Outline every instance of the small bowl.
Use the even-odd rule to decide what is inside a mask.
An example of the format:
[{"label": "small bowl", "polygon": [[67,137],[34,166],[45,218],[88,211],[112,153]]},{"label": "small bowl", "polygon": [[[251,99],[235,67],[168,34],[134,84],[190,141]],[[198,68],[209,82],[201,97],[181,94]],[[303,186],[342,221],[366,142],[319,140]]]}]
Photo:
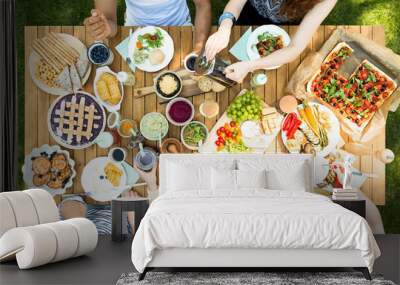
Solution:
[{"label": "small bowl", "polygon": [[198,124],[202,126],[206,132],[206,136],[203,141],[202,144],[204,144],[207,139],[209,135],[209,132],[206,126],[202,123],[198,121],[192,121],[184,126],[181,130],[181,140],[184,146],[190,150],[197,150],[200,148],[197,146],[195,146],[187,144],[184,139],[184,131],[189,125],[194,124]]},{"label": "small bowl", "polygon": [[[175,98],[181,93],[182,89],[183,83],[181,78],[177,73],[169,71],[167,71],[160,73],[154,80],[154,88],[157,95],[158,96],[162,99],[165,100],[170,100]],[[174,77],[178,82],[178,88],[171,94],[166,94],[161,91],[159,86],[159,82],[163,76],[167,76],[165,75],[170,75]]]},{"label": "small bowl", "polygon": [[[165,113],[167,118],[170,123],[176,126],[183,126],[189,123],[193,119],[195,111],[192,102],[185,98],[176,98],[172,100],[167,104]],[[177,122],[171,118],[170,114],[169,113],[172,106],[173,105],[177,102],[178,102],[181,101],[187,103],[191,108],[191,114],[189,118],[186,121],[182,122]]]},{"label": "small bowl", "polygon": [[161,149],[161,153],[174,153],[169,151],[168,150],[168,146],[171,145],[175,145],[177,150],[177,153],[182,153],[183,151],[183,146],[181,142],[178,139],[174,138],[167,138],[162,142]]},{"label": "small bowl", "polygon": [[[217,102],[213,101],[209,100],[211,101],[206,101],[202,103],[199,107],[199,111],[202,116],[208,119],[210,119],[216,117],[219,113],[219,106]],[[205,104],[207,104],[208,103],[213,103],[217,104],[216,112],[213,114],[209,115],[205,114],[204,110],[203,109]]]},{"label": "small bowl", "polygon": [[[88,59],[92,64],[99,66],[104,66],[109,65],[113,62],[114,58],[114,56],[112,50],[108,46],[101,42],[95,42],[87,49],[87,53]],[[95,48],[101,48],[105,51],[107,52],[107,57],[103,60],[105,61],[98,61],[93,58],[92,53]]]}]

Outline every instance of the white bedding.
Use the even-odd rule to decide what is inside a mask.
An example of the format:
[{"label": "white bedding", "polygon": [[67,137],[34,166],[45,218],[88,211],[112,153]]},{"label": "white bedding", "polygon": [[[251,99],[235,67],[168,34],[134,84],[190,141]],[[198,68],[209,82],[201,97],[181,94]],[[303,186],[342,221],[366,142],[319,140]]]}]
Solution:
[{"label": "white bedding", "polygon": [[176,248],[255,248],[324,249],[359,249],[367,267],[371,272],[374,261],[380,254],[378,246],[366,221],[358,215],[332,202],[326,197],[317,194],[295,191],[273,191],[262,189],[242,189],[238,191],[221,191],[210,193],[203,191],[190,191],[165,193],[156,199],[151,205],[140,225],[132,243],[132,261],[136,269],[141,273],[151,260],[155,249]]}]

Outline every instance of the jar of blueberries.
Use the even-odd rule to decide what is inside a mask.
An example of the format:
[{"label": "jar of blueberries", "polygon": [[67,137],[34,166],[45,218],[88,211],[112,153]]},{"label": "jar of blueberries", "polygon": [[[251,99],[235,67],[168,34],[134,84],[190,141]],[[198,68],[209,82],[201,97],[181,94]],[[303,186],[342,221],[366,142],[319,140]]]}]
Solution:
[{"label": "jar of blueberries", "polygon": [[101,42],[94,42],[88,49],[88,58],[90,62],[96,65],[100,66],[104,66],[109,65],[113,62],[114,56],[112,51],[108,46]]}]

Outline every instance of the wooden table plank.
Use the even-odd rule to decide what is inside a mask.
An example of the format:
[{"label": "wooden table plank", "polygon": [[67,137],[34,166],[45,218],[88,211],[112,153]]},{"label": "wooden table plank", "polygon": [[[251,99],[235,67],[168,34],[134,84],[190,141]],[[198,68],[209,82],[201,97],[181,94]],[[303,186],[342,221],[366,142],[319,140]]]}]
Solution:
[{"label": "wooden table plank", "polygon": [[[217,118],[219,115],[213,118],[206,118],[204,121],[205,124],[209,130],[211,130],[217,120]],[[215,92],[209,92],[204,94],[204,99],[207,100],[215,102],[217,102],[217,96]],[[238,38],[240,38],[241,30],[240,32],[240,27],[237,27],[237,26],[233,28],[233,35]],[[211,30],[211,34],[215,33],[217,31],[217,27],[213,26]],[[237,95],[234,95],[232,94],[233,92],[229,95],[231,100],[232,99]]]},{"label": "wooden table plank", "polygon": [[[372,142],[372,152],[373,150],[372,156],[373,172],[376,176],[373,178],[372,187],[373,191],[372,196],[373,201],[378,205],[385,205],[385,164],[380,161],[380,160],[376,158],[375,153],[384,149],[385,149],[385,127],[382,131]],[[385,45],[385,35],[383,26],[373,26],[373,40],[379,44],[383,46]]]},{"label": "wooden table plank", "polygon": [[[61,32],[66,34],[73,35],[74,33],[74,27],[72,26],[62,26],[61,28]],[[65,190],[65,194],[73,194],[75,190],[73,184],[73,186]],[[72,151],[70,152],[71,160],[72,158],[75,162],[74,154],[74,151]],[[76,184],[76,182],[73,183]],[[78,191],[79,192],[80,188]],[[51,96],[50,94],[49,96]]]},{"label": "wooden table plank", "polygon": [[[174,56],[169,65],[169,70],[176,70],[180,68],[181,66],[181,46],[180,29],[175,27],[169,27],[169,32],[174,43],[174,50],[175,48]],[[180,139],[180,127],[174,126],[170,124],[169,131],[169,137]]]},{"label": "wooden table plank", "polygon": [[[138,125],[139,127],[140,119],[143,117],[144,113],[144,102],[145,104],[144,98],[136,99],[132,99],[132,104],[133,118]],[[135,72],[135,76],[136,82],[134,88],[133,86],[133,91],[134,93],[135,88],[140,88],[145,86],[145,74],[142,70],[136,69]],[[135,190],[139,195],[144,196],[146,196],[146,188],[144,187],[136,187]],[[134,32],[137,28],[138,27],[125,27],[128,28],[132,28]],[[137,152],[137,150],[135,150],[131,152],[134,156]],[[129,35],[129,30],[128,33]]]},{"label": "wooden table plank", "polygon": [[[86,160],[85,159],[85,151],[83,150],[75,150],[73,151],[75,163],[75,169],[77,173],[76,177],[74,178],[74,182],[73,193],[82,193],[85,191],[82,189],[81,182],[81,174],[85,165]],[[85,28],[84,26],[75,26],[74,28],[73,35],[77,38],[82,42],[85,43],[86,39],[86,35]],[[88,82],[84,85],[90,84],[92,83]]]},{"label": "wooden table plank", "polygon": [[[373,165],[372,161],[373,151],[373,147],[371,142],[363,144],[369,148],[369,154],[360,156],[358,166],[361,171],[365,173],[373,173]],[[373,177],[368,177],[367,179],[361,188],[362,192],[370,198],[372,198],[373,190]],[[362,26],[359,31],[362,35],[366,37],[366,38],[373,39],[372,34],[372,26]]]},{"label": "wooden table plank", "polygon": [[[49,97],[54,95],[50,95],[43,91],[37,89],[38,96],[37,99],[37,115],[38,127],[37,131],[38,137],[38,148],[44,144],[48,144],[50,135],[47,126],[47,117],[49,106]],[[36,37],[41,38],[45,36],[49,33],[49,26],[41,26],[37,28],[38,33]]]}]

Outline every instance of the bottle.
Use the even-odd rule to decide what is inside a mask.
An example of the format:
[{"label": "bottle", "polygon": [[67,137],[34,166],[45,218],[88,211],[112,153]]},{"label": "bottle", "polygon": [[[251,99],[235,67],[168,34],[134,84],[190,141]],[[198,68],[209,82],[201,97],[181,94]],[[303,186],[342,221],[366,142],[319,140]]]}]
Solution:
[{"label": "bottle", "polygon": [[120,81],[123,85],[130,86],[134,86],[135,84],[135,75],[130,72],[129,72],[122,71],[117,73],[117,77],[118,81]]}]

